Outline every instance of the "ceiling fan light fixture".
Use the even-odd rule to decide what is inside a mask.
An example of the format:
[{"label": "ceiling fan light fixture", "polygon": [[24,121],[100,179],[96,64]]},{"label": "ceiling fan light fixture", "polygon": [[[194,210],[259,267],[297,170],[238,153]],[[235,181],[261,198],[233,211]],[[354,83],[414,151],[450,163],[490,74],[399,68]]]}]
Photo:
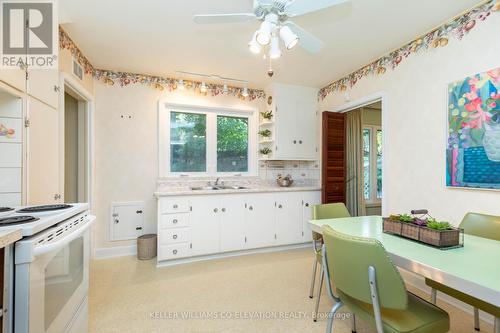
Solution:
[{"label": "ceiling fan light fixture", "polygon": [[256,42],[262,46],[265,46],[269,44],[271,40],[271,35],[273,30],[275,26],[274,24],[268,21],[264,21],[261,25],[259,30],[257,31],[255,36]]},{"label": "ceiling fan light fixture", "polygon": [[299,38],[288,26],[284,26],[280,28],[279,34],[285,46],[288,50],[290,50],[295,47],[298,43],[299,42]]},{"label": "ceiling fan light fixture", "polygon": [[248,46],[251,52],[255,54],[259,54],[261,51],[261,46],[257,41],[256,39],[257,31],[253,36],[251,41],[249,42]]},{"label": "ceiling fan light fixture", "polygon": [[271,38],[271,45],[269,51],[269,57],[272,59],[277,59],[281,57],[282,53],[280,47],[279,37],[275,35]]}]

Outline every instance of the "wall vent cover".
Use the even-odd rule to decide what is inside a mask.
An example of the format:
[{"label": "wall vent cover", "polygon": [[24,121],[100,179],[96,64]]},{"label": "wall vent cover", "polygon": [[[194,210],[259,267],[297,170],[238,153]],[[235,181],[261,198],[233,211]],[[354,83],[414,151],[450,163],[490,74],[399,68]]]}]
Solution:
[{"label": "wall vent cover", "polygon": [[73,60],[73,74],[79,78],[81,80],[83,80],[83,69],[81,65],[74,59]]}]

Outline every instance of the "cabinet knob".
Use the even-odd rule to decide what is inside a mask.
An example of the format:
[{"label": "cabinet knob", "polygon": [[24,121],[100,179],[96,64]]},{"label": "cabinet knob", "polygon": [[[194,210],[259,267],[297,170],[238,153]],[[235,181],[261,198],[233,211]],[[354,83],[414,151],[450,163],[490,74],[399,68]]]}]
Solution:
[{"label": "cabinet knob", "polygon": [[309,203],[306,203],[305,206],[308,207],[309,207]]},{"label": "cabinet knob", "polygon": [[278,204],[278,208],[281,209],[284,207],[280,204],[279,206]]},{"label": "cabinet knob", "polygon": [[177,239],[178,236],[177,235],[173,235],[173,239]]},{"label": "cabinet knob", "polygon": [[176,249],[172,251],[174,255],[176,255],[178,251]]},{"label": "cabinet knob", "polygon": [[226,212],[226,209],[224,208],[221,209],[222,212]]},{"label": "cabinet knob", "polygon": [[178,220],[177,219],[173,219],[172,223],[173,221],[173,224],[177,224],[178,222]]},{"label": "cabinet knob", "polygon": [[213,210],[216,214],[218,211],[218,209],[216,208]]},{"label": "cabinet knob", "polygon": [[251,207],[250,205],[249,210],[252,211],[253,209],[252,205]]},{"label": "cabinet knob", "polygon": [[293,140],[293,144],[296,144],[298,142],[295,140]]},{"label": "cabinet knob", "polygon": [[54,85],[53,90],[54,88],[54,92],[59,92],[60,91],[60,87],[56,85]]},{"label": "cabinet knob", "polygon": [[302,140],[299,140],[299,144],[302,144],[303,143]]},{"label": "cabinet knob", "polygon": [[173,209],[177,209],[178,207],[177,203],[176,205],[175,203],[173,206]]}]

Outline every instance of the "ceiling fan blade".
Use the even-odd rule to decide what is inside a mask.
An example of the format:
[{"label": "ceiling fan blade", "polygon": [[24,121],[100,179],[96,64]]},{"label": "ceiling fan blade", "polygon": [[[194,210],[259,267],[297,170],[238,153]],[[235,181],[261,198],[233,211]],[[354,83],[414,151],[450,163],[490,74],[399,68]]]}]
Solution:
[{"label": "ceiling fan blade", "polygon": [[195,23],[202,24],[227,23],[231,23],[244,22],[255,20],[256,18],[255,14],[251,13],[239,13],[235,14],[214,14],[198,15],[194,15],[193,20]]},{"label": "ceiling fan blade", "polygon": [[314,54],[320,52],[324,45],[324,43],[319,39],[296,24],[290,21],[284,23],[291,28],[294,33],[296,33],[299,38],[299,45],[309,52]]},{"label": "ceiling fan blade", "polygon": [[349,1],[350,0],[313,0],[315,1],[307,0],[293,0],[285,7],[285,11],[290,17],[302,15],[313,12],[317,11],[333,6]]}]

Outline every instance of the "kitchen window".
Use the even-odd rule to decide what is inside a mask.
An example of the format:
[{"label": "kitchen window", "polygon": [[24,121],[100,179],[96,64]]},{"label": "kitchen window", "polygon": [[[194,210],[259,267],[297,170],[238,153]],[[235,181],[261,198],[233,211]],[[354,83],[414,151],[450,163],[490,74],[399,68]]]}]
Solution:
[{"label": "kitchen window", "polygon": [[378,126],[365,126],[362,133],[363,145],[363,170],[364,192],[364,198],[367,203],[377,203],[381,201],[382,197],[382,129]]},{"label": "kitchen window", "polygon": [[189,176],[254,175],[256,159],[255,143],[254,136],[250,133],[256,133],[255,129],[254,112],[211,108],[185,107],[170,107],[166,105],[160,112],[160,177],[179,176]]}]

